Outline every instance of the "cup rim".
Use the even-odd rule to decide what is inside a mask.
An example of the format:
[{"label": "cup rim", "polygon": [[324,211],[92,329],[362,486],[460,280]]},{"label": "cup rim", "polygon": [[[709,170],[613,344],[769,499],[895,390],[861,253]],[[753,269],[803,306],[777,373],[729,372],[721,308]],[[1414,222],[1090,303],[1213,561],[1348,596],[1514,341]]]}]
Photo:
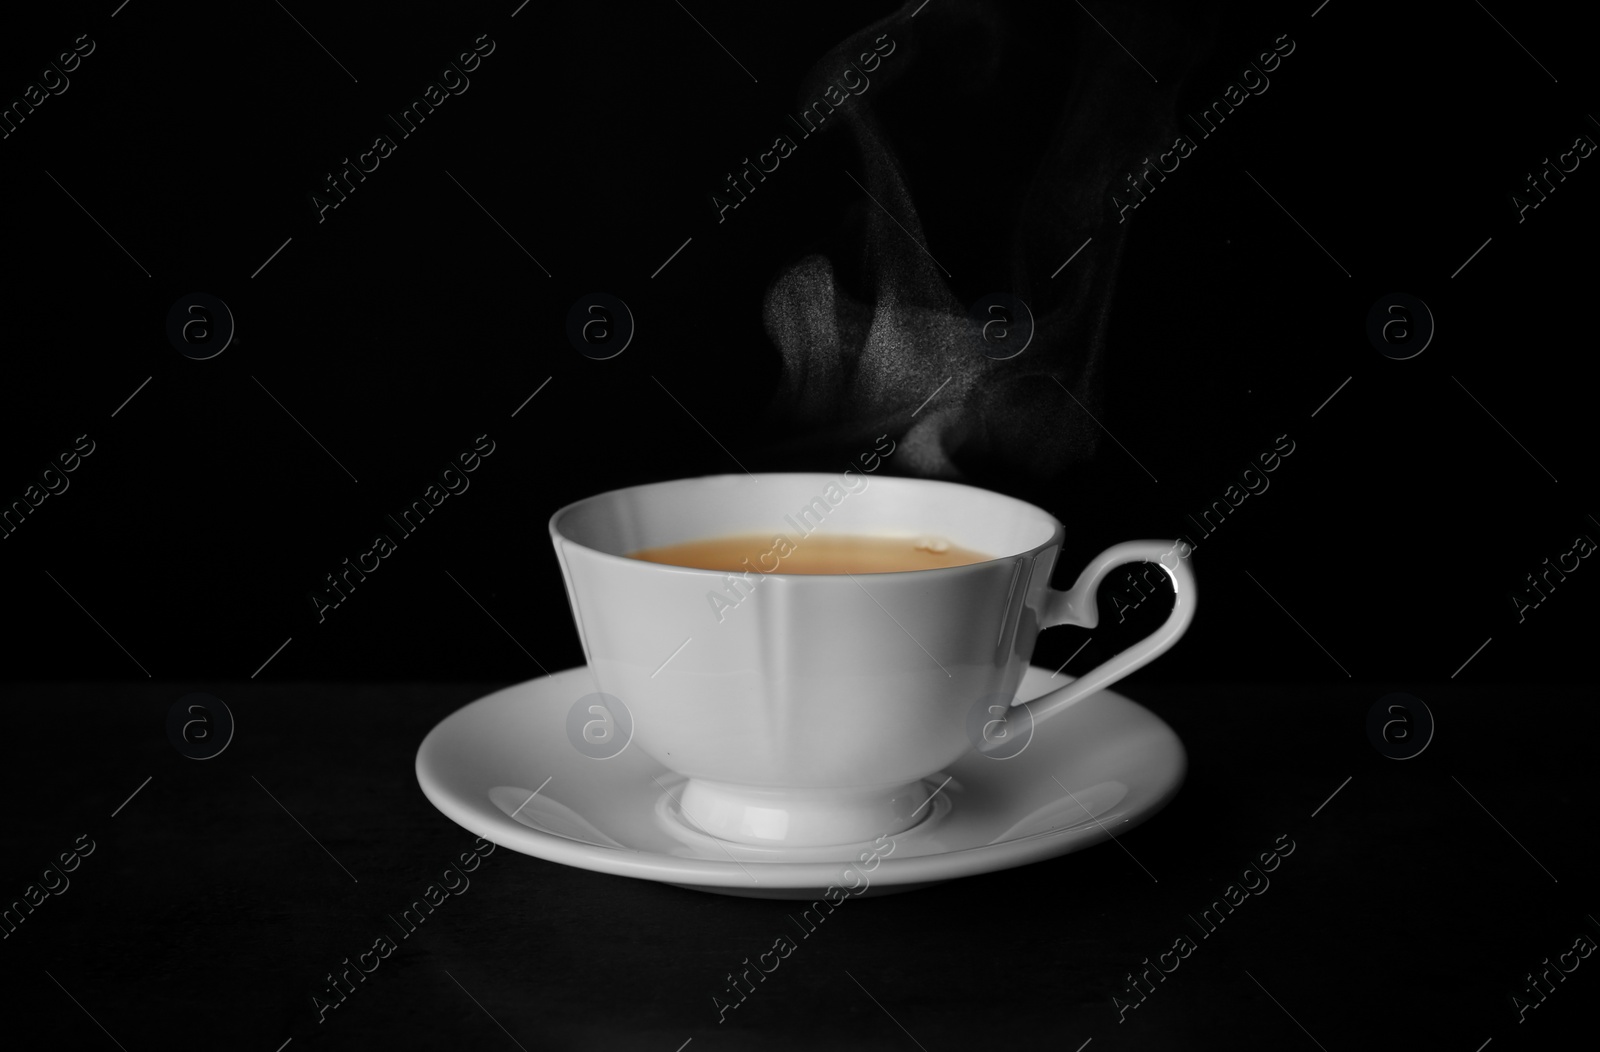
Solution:
[{"label": "cup rim", "polygon": [[[838,473],[818,472],[766,472],[753,474],[747,472],[682,477],[619,487],[573,501],[557,509],[548,519],[548,530],[557,547],[564,543],[580,549],[592,556],[616,563],[678,573],[687,573],[721,578],[740,571],[716,570],[643,560],[602,550],[572,537],[562,530],[562,520],[584,506],[626,493],[698,482],[769,478],[835,480]],[[1066,528],[1057,517],[1041,507],[1004,493],[951,480],[885,475],[878,478],[883,481],[954,488],[1013,503],[1038,515],[1051,526],[1050,536],[1038,544],[971,563],[923,569],[815,574],[756,570],[765,578],[778,578],[791,581],[806,580],[836,580],[865,577],[947,574],[967,571],[1061,546]]]}]

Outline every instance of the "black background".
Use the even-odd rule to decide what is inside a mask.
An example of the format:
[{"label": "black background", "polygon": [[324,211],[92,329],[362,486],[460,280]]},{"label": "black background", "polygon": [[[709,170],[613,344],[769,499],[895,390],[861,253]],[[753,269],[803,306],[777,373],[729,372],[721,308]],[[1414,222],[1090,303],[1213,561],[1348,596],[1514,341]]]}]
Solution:
[{"label": "black background", "polygon": [[[527,1047],[915,1047],[845,976],[845,967],[930,1051],[990,1035],[1093,1047],[1216,1047],[1245,1038],[1314,1047],[1244,974],[1246,967],[1324,1044],[1543,1045],[1579,1023],[1589,963],[1521,1025],[1508,1000],[1542,957],[1567,949],[1592,910],[1588,563],[1520,622],[1509,595],[1583,533],[1600,537],[1590,434],[1591,160],[1520,221],[1508,195],[1579,134],[1599,135],[1587,44],[1569,15],[1470,5],[1443,15],[1342,3],[1185,9],[1193,43],[1179,108],[1195,110],[1281,33],[1297,42],[1264,96],[1253,98],[1133,215],[1111,309],[1100,424],[1113,435],[1085,466],[969,477],[1036,502],[1068,522],[1067,568],[1130,536],[1171,536],[1282,433],[1297,450],[1195,556],[1201,612],[1181,644],[1118,688],[1171,721],[1191,750],[1190,780],[1173,806],[1123,842],[1160,884],[1114,847],[852,908],[835,943],[799,954],[727,1025],[707,1008],[729,968],[771,943],[782,909],[599,876],[497,851],[468,895],[322,1028],[308,1006],[324,972],[370,942],[376,918],[471,842],[423,800],[410,771],[416,743],[439,718],[487,690],[582,661],[545,523],[567,501],[634,482],[739,470],[830,469],[834,461],[766,411],[781,364],[761,325],[761,297],[780,267],[830,242],[861,198],[849,139],[819,138],[721,225],[705,197],[740,158],[770,140],[819,56],[893,7],[832,4],[547,7],[468,4],[415,12],[133,3],[50,11],[0,42],[0,88],[15,93],[85,32],[96,50],[0,147],[6,214],[0,499],[19,498],[40,464],[86,433],[96,452],[0,546],[7,621],[5,896],[87,828],[105,850],[3,947],[9,1022],[35,1037],[105,1040],[45,969],[125,1045],[512,1046],[443,973],[445,968]],[[1015,172],[1034,161],[1069,68],[1059,40],[1112,40],[1074,4],[1056,15],[1001,8],[1008,103],[975,112],[933,77],[897,83],[891,113],[929,241],[964,302],[1006,285],[993,244],[1011,229]],[[1208,945],[1124,1025],[1109,1006],[1126,972],[1283,831],[1305,846],[1219,954]],[[378,520],[485,432],[497,443],[471,484],[320,624],[305,593],[369,544]],[[470,82],[321,222],[307,195],[451,58],[487,32],[496,44]],[[240,718],[233,749],[209,764],[185,761],[165,742],[165,709],[189,689],[221,696]],[[1406,764],[1381,758],[1365,736],[1367,708],[1393,689],[1426,699],[1439,723],[1430,751]],[[206,362],[182,357],[165,337],[167,308],[191,291],[224,299],[239,326],[235,344]],[[567,308],[593,290],[624,298],[639,330],[620,357],[591,361],[565,340]],[[1393,361],[1366,339],[1367,308],[1391,291],[1425,300],[1438,330],[1421,356]],[[1073,668],[1107,657],[1163,616],[1156,603],[1094,634]],[[349,883],[251,780],[254,774],[362,880]],[[1034,663],[1060,665],[1085,639],[1074,629],[1044,636]],[[892,30],[908,39],[956,9],[934,0]],[[147,774],[154,780],[115,820],[106,817]],[[1137,17],[1117,37],[1138,56]],[[1121,7],[1089,5],[1114,30]]]}]

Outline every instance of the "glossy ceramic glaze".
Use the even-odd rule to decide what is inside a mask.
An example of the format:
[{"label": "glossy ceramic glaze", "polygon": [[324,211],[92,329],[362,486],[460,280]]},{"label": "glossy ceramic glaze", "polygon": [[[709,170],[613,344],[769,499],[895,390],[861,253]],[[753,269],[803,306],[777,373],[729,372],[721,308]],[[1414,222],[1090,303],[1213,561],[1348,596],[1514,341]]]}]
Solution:
[{"label": "glossy ceramic glaze", "polygon": [[[680,777],[680,804],[705,832],[738,844],[799,846],[849,843],[905,829],[925,813],[929,776],[983,743],[969,732],[969,716],[986,698],[1012,701],[1041,629],[1062,624],[1096,626],[1095,588],[1123,562],[1157,561],[1174,547],[1165,541],[1135,541],[1106,550],[1065,593],[1048,584],[1063,535],[1062,524],[1042,509],[1003,495],[956,483],[852,474],[721,475],[633,487],[586,499],[556,512],[549,525],[596,690],[621,698],[633,719],[633,745]],[[972,565],[892,573],[817,575],[784,574],[777,558],[744,576],[627,559],[631,550],[749,532],[785,536],[798,546],[815,533],[935,535],[994,557]],[[1186,563],[1168,556],[1177,602],[1157,632],[1061,689],[1030,704],[1033,723],[1150,661],[1182,635],[1195,609],[1195,586]]]},{"label": "glossy ceramic glaze", "polygon": [[[1081,697],[1039,725],[1027,750],[1002,761],[972,750],[922,783],[931,799],[904,832],[874,831],[852,844],[818,847],[754,846],[708,837],[681,813],[683,779],[631,745],[608,760],[591,759],[569,746],[565,728],[569,709],[598,685],[589,669],[577,668],[501,690],[454,712],[431,731],[418,750],[415,772],[426,796],[451,820],[501,846],[567,865],[725,894],[790,899],[847,898],[910,890],[949,879],[1004,869],[1079,850],[1127,830],[1165,804],[1178,791],[1187,763],[1182,745],[1169,726],[1144,708],[1106,689]],[[1018,688],[1023,698],[1038,698],[1067,677],[1030,667]]]}]

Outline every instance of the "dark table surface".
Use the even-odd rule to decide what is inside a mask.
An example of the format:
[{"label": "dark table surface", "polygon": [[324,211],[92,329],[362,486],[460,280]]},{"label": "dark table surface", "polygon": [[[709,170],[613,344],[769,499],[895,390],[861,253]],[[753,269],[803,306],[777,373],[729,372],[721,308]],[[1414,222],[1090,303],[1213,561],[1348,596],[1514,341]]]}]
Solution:
[{"label": "dark table surface", "polygon": [[[788,932],[791,903],[724,897],[589,872],[496,848],[443,906],[320,1022],[313,1000],[329,974],[396,931],[389,919],[475,843],[428,803],[412,773],[417,744],[437,720],[503,684],[209,684],[238,720],[229,748],[204,763],[180,757],[165,735],[166,712],[186,684],[16,686],[5,692],[12,761],[3,774],[9,813],[1,837],[10,899],[82,834],[95,849],[0,947],[10,979],[7,1047],[125,1047],[288,1048],[770,1049],[952,1049],[1045,1043],[1059,1049],[1436,1047],[1552,1047],[1591,1025],[1600,960],[1570,954],[1580,935],[1600,942],[1593,892],[1592,691],[1575,687],[1439,684],[1409,688],[1431,708],[1437,732],[1423,753],[1402,762],[1380,755],[1367,734],[1368,709],[1390,688],[1358,683],[1182,686],[1133,677],[1119,688],[1173,725],[1190,753],[1187,781],[1171,805],[1112,845],[901,895],[847,901],[721,1022],[714,1004],[731,972]],[[1293,843],[1269,881],[1208,938],[1191,922],[1265,851]],[[1131,973],[1187,935],[1196,945],[1134,1010],[1118,1011]],[[1523,1014],[1527,976],[1563,955],[1573,971]]]}]

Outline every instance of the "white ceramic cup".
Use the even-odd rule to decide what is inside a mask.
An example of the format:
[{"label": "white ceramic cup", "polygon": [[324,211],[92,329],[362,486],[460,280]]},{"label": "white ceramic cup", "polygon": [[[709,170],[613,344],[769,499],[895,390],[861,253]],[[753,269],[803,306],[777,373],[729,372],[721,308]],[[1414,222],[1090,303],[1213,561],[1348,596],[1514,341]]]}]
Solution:
[{"label": "white ceramic cup", "polygon": [[[1159,562],[1177,594],[1172,612],[1154,633],[1066,685],[1007,714],[1007,726],[1026,727],[1132,672],[1172,646],[1189,624],[1197,602],[1193,575],[1170,541],[1120,543],[1096,556],[1067,592],[1049,586],[1064,524],[1038,506],[958,483],[845,472],[710,476],[636,486],[589,497],[556,511],[549,524],[588,664],[600,690],[623,701],[632,717],[632,745],[688,780],[674,796],[687,820],[708,834],[733,842],[785,847],[854,843],[902,831],[931,814],[929,777],[975,747],[992,752],[989,732],[976,742],[967,731],[975,707],[998,694],[1009,702],[1029,662],[1039,630],[1058,625],[1097,626],[1096,589],[1122,563]],[[786,537],[797,549],[820,533],[935,536],[993,557],[976,564],[901,572],[854,574],[788,574],[759,567],[743,575],[631,559],[629,551],[747,533]]]}]

